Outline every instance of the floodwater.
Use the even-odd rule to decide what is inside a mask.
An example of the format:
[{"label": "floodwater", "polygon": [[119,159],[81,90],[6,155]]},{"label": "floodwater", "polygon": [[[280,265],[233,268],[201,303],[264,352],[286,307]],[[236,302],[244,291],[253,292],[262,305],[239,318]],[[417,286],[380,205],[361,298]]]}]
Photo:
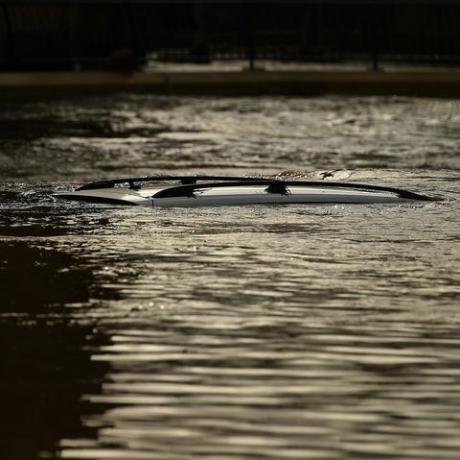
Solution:
[{"label": "floodwater", "polygon": [[[1,409],[0,458],[7,460],[51,458],[104,460],[401,459],[459,459],[460,445],[460,101],[395,97],[241,98],[182,98],[123,94],[109,97],[5,103],[0,107],[0,345],[0,405]],[[441,198],[445,201],[379,205],[260,206],[196,209],[145,209],[57,202],[48,194],[94,180],[122,176],[172,173],[255,174],[330,180],[348,180],[398,186]]]}]

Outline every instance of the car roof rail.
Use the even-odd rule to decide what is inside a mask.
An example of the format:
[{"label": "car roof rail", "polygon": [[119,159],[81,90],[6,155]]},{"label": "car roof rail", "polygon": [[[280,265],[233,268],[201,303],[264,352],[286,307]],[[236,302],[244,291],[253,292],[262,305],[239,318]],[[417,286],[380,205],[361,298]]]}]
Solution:
[{"label": "car roof rail", "polygon": [[[120,184],[129,184],[130,188],[138,189],[141,183],[148,182],[177,181],[184,185],[187,184],[193,184],[203,180],[210,181],[208,180],[223,181],[253,181],[260,180],[256,177],[239,176],[195,175],[157,175],[155,176],[129,177],[130,178],[119,178],[111,180],[107,180],[92,182],[79,187],[77,190],[88,190],[106,188],[112,188]],[[259,178],[262,180],[267,180],[264,178]]]},{"label": "car roof rail", "polygon": [[[195,191],[203,188],[256,185],[267,185],[266,193],[279,193],[284,194],[289,193],[286,187],[295,186],[304,186],[330,188],[349,188],[369,191],[394,193],[401,198],[425,201],[439,201],[441,198],[427,196],[407,190],[399,188],[350,182],[318,181],[306,181],[274,179],[259,177],[236,176],[190,175],[157,175],[155,176],[149,176],[122,178],[110,180],[98,181],[86,184],[77,189],[78,191],[99,189],[106,188],[112,188],[120,184],[128,184],[130,189],[139,190],[142,183],[151,182],[178,181],[180,185],[172,185],[156,193],[153,198],[160,198],[186,196],[193,196]],[[200,181],[206,181],[202,183],[197,183]]]},{"label": "car roof rail", "polygon": [[301,181],[288,181],[272,179],[258,179],[252,180],[221,182],[213,182],[189,184],[168,187],[154,194],[152,198],[168,198],[186,196],[190,197],[194,195],[195,191],[206,188],[236,187],[240,186],[257,185],[266,185],[266,193],[286,194],[290,193],[287,187],[298,186],[332,188],[346,188],[379,192],[395,193],[399,198],[427,201],[437,201],[440,199],[427,196],[414,192],[398,188],[383,186],[346,182]]}]

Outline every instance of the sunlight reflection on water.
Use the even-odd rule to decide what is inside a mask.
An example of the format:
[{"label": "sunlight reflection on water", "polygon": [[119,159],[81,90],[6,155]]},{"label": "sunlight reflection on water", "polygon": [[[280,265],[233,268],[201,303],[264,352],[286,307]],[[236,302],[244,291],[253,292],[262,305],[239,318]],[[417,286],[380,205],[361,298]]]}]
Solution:
[{"label": "sunlight reflection on water", "polygon": [[[3,118],[12,118],[21,129],[0,141],[3,174],[10,184],[1,190],[0,239],[0,281],[4,287],[0,327],[9,355],[4,393],[10,430],[0,444],[10,458],[31,458],[36,451],[63,458],[184,460],[190,458],[235,459],[378,458],[411,459],[458,458],[460,383],[459,327],[460,239],[458,152],[458,103],[450,101],[389,98],[237,99],[125,97],[56,103],[1,112]],[[92,179],[150,173],[165,167],[213,173],[237,167],[242,173],[280,173],[296,177],[321,178],[322,168],[345,168],[331,173],[332,178],[400,186],[445,197],[443,202],[369,206],[265,206],[194,209],[137,209],[54,202],[46,192]],[[37,414],[25,424],[20,412]],[[17,440],[31,438],[28,448]],[[31,386],[37,390],[23,401]]]}]

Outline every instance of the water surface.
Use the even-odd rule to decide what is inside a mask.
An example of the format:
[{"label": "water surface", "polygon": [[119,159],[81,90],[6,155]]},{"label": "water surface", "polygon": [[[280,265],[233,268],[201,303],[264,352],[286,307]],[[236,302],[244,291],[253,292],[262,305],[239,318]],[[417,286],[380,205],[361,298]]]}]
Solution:
[{"label": "water surface", "polygon": [[[0,450],[1,458],[140,459],[370,459],[458,459],[460,419],[460,205],[460,106],[457,101],[393,97],[249,98],[231,99],[154,97],[145,95],[119,95],[110,97],[3,104],[0,113],[0,275],[1,294],[0,339],[2,346],[0,397],[3,410]],[[191,209],[144,209],[57,202],[48,194],[100,178],[162,173],[260,174],[319,180],[348,180],[396,186],[444,198],[442,202],[366,205],[264,206]]]}]

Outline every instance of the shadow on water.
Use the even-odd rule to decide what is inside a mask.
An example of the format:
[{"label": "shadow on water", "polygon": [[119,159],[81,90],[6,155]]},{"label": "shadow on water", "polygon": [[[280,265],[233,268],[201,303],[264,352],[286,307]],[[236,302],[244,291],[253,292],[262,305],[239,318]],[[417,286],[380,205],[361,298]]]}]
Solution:
[{"label": "shadow on water", "polygon": [[126,117],[111,113],[112,106],[108,106],[99,110],[83,110],[86,105],[84,100],[78,99],[78,103],[85,113],[83,119],[71,119],[75,116],[69,109],[63,110],[58,110],[54,113],[48,113],[49,106],[39,105],[40,114],[38,118],[34,112],[38,106],[31,105],[32,116],[25,116],[23,111],[12,110],[8,111],[8,109],[0,111],[0,120],[1,124],[0,135],[0,142],[7,141],[13,141],[17,143],[26,143],[36,140],[56,137],[61,138],[77,137],[88,138],[110,138],[122,136],[147,136],[170,131],[170,128],[164,125],[150,122],[132,126],[127,123]]},{"label": "shadow on water", "polygon": [[40,458],[41,455],[54,456],[53,452],[58,441],[64,436],[79,436],[94,437],[93,429],[83,426],[80,419],[81,413],[90,413],[96,409],[81,401],[82,395],[89,392],[97,392],[106,369],[104,364],[91,362],[91,350],[106,343],[105,337],[90,324],[82,324],[72,318],[71,307],[82,309],[88,306],[92,276],[91,270],[79,267],[77,258],[54,249],[35,247],[26,242],[2,242],[0,246],[0,283],[2,287],[0,317],[0,343],[2,354],[0,365],[2,379],[0,383],[0,405],[2,412],[0,447],[0,458],[20,460]]},{"label": "shadow on water", "polygon": [[[46,458],[126,459],[305,459],[455,459],[459,458],[460,389],[458,284],[460,279],[458,216],[458,102],[399,98],[270,98],[214,99],[121,95],[116,97],[3,105],[0,109],[0,258],[0,460],[28,460]],[[238,208],[191,210],[120,209],[56,202],[49,193],[101,178],[170,172],[195,173],[281,174],[287,177],[380,183],[447,196],[443,203],[376,207]]]},{"label": "shadow on water", "polygon": [[42,138],[48,136],[66,136],[95,135],[106,136],[111,135],[112,131],[110,125],[102,121],[98,123],[77,121],[72,122],[67,120],[57,120],[50,117],[45,119],[2,120],[2,129],[0,133],[0,139],[4,140],[11,139],[21,139],[25,141]]}]

